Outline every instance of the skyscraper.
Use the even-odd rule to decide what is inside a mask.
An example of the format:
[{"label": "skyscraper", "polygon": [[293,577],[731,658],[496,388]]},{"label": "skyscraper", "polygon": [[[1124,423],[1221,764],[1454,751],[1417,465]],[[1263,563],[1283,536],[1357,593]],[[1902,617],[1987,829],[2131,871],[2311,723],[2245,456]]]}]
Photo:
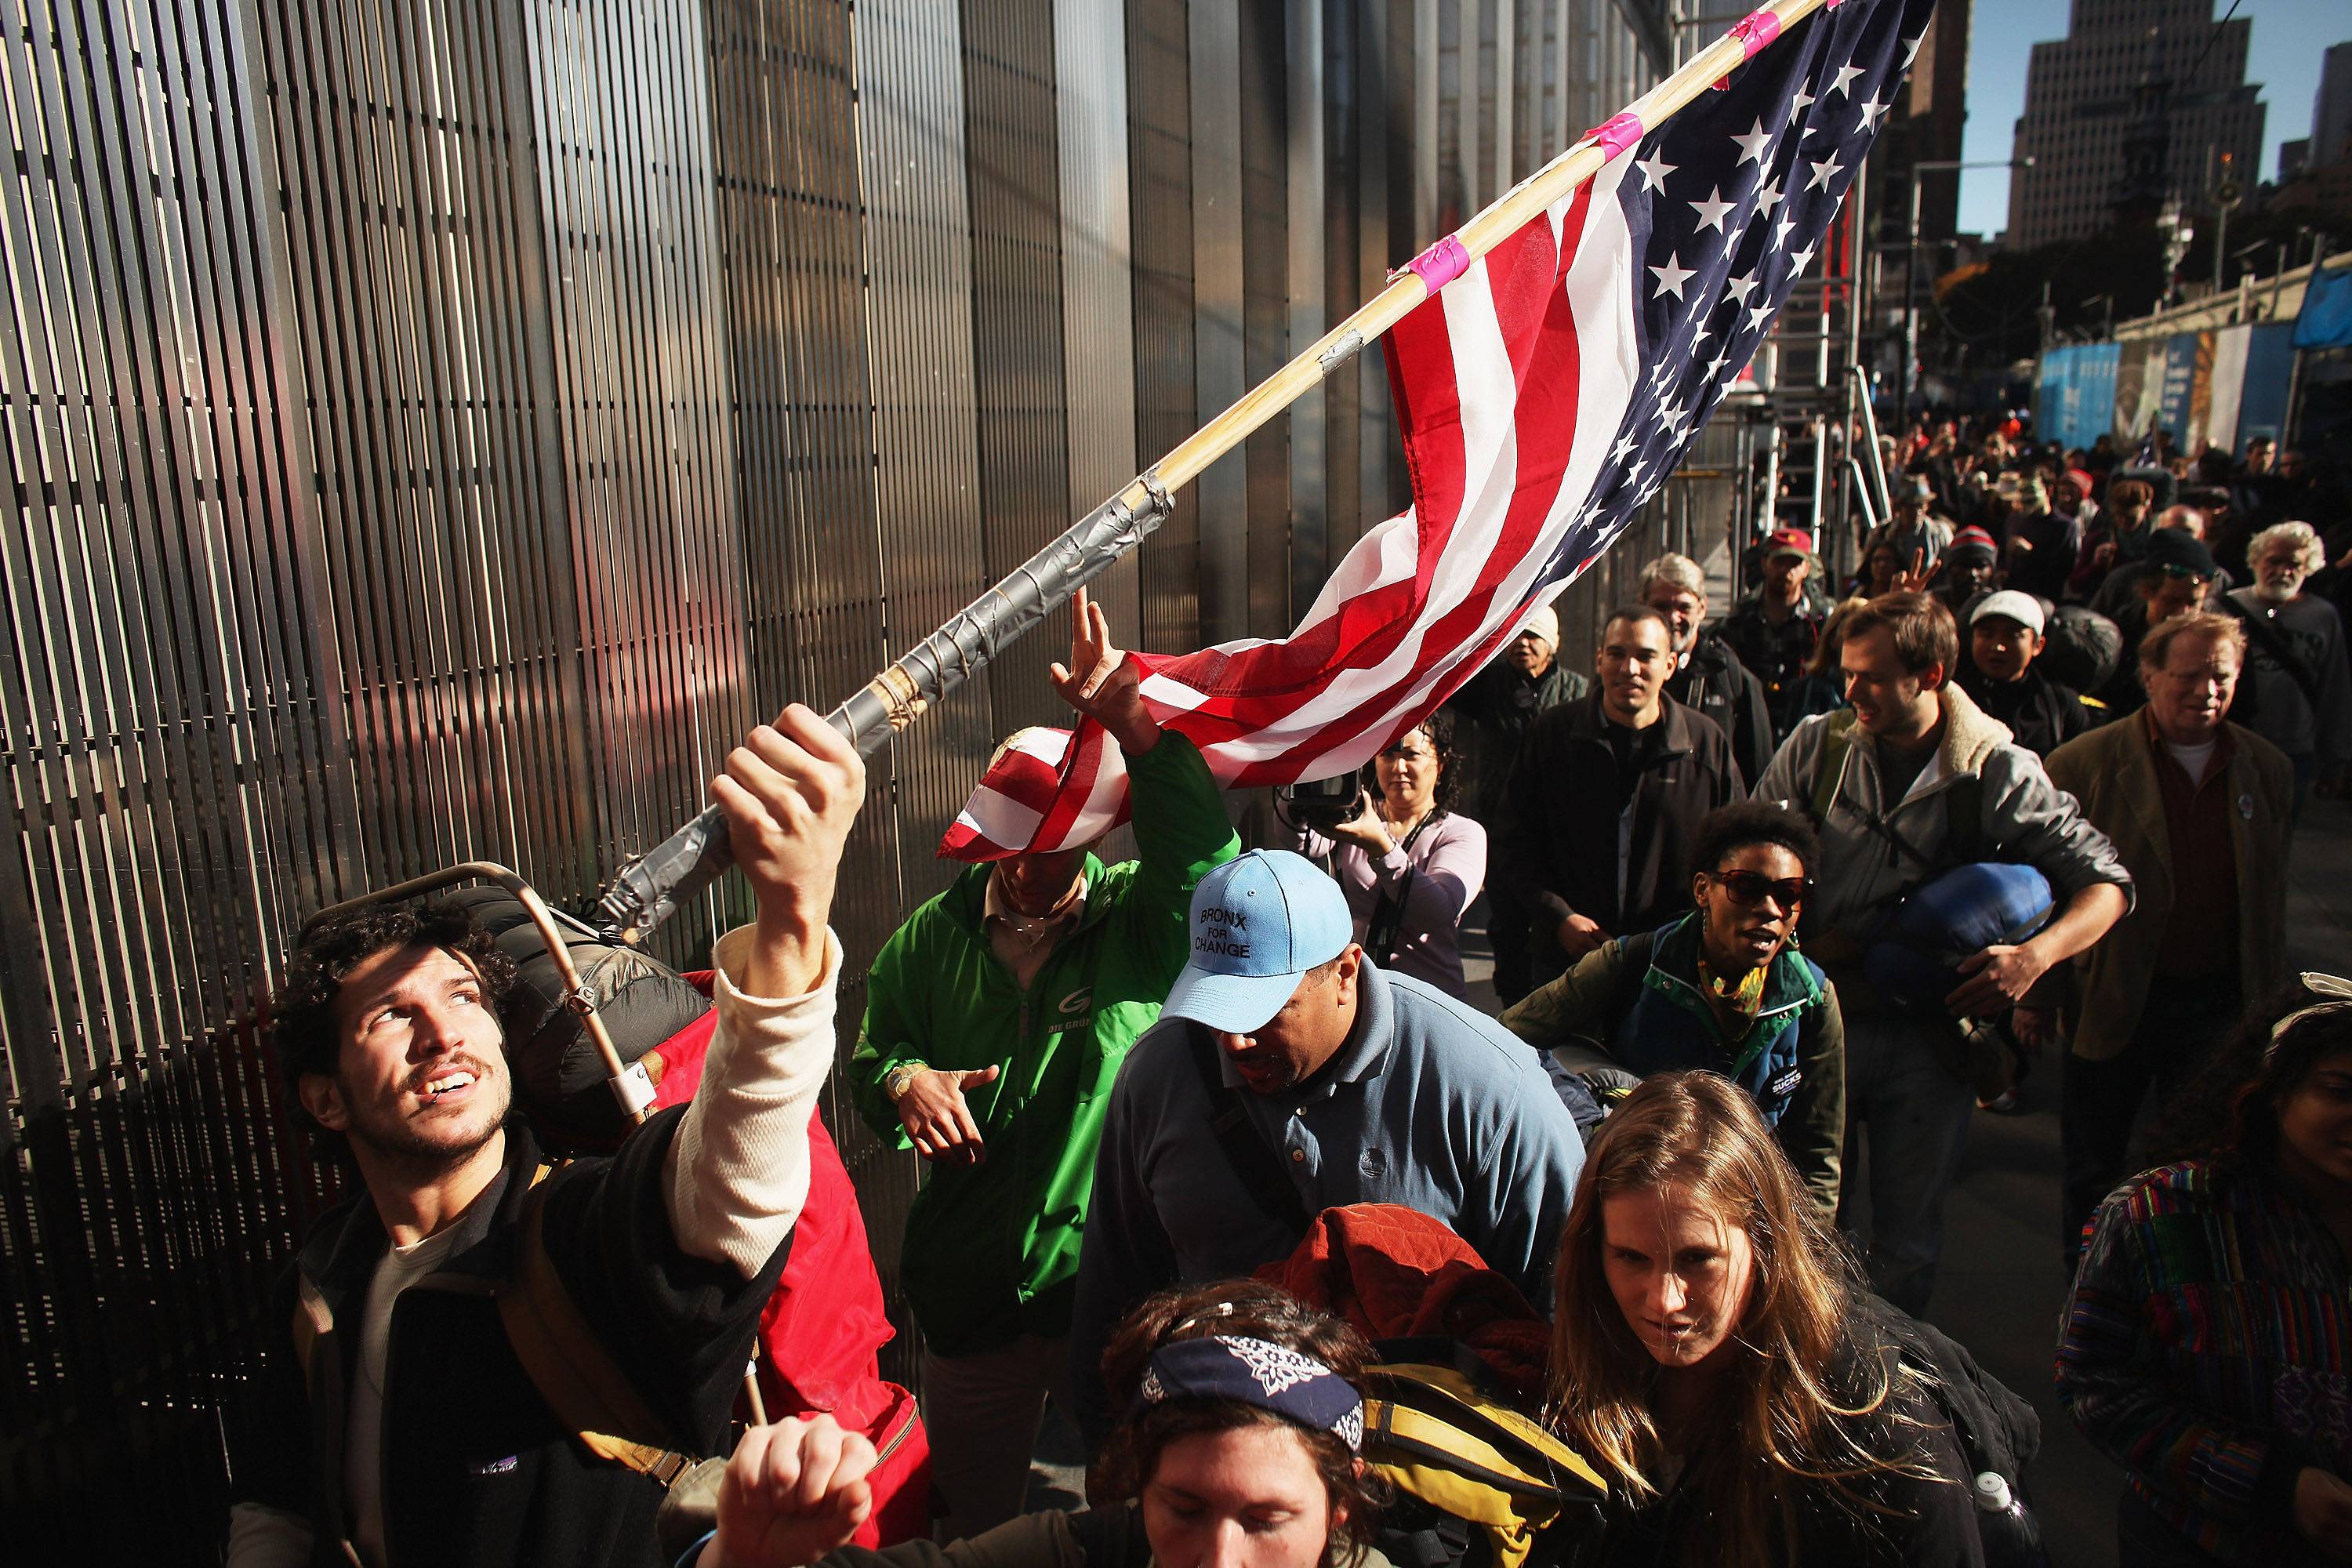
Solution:
[{"label": "skyscraper", "polygon": [[2017,121],[2012,155],[2035,159],[2035,167],[2013,174],[2007,243],[2021,248],[2084,237],[2107,226],[2119,206],[2148,215],[2168,202],[2201,207],[2227,153],[2242,185],[2257,176],[2264,113],[2258,85],[2243,82],[2252,22],[2239,17],[2215,26],[2210,0],[2074,0],[2068,37],[2032,46],[2023,115]]},{"label": "skyscraper", "polygon": [[2310,165],[2326,164],[2352,157],[2352,40],[2331,45],[2325,53],[2319,87],[2315,96],[2310,143],[2305,157]]}]

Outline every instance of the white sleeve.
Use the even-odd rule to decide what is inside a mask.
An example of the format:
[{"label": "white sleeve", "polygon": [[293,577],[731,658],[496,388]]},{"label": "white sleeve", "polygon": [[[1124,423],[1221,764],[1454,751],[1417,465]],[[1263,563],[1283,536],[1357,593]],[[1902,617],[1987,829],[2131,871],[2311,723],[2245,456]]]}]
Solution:
[{"label": "white sleeve", "polygon": [[302,1568],[310,1562],[314,1537],[310,1522],[300,1516],[259,1503],[240,1502],[231,1508],[226,1563],[228,1568]]},{"label": "white sleeve", "polygon": [[742,926],[722,937],[712,953],[719,1021],[703,1065],[700,1083],[667,1152],[667,1194],[675,1237],[683,1252],[735,1268],[746,1279],[756,1275],[791,1230],[807,1197],[810,1164],[807,1128],[816,1097],[835,1059],[835,993],[842,963],[841,944],[828,929],[823,972],[805,995],[782,999],[748,996],[731,984],[752,930]]}]

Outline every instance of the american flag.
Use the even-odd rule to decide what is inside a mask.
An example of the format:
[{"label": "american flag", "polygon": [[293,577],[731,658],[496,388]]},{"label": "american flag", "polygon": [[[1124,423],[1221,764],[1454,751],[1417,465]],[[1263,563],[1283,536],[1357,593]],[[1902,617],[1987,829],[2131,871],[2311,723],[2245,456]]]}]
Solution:
[{"label": "american flag", "polygon": [[[1596,176],[1476,261],[1390,332],[1387,357],[1415,505],[1358,541],[1288,638],[1236,640],[1183,656],[1133,655],[1145,668],[1142,694],[1162,724],[1192,739],[1227,788],[1348,773],[1417,723],[1496,654],[1520,624],[1595,560],[1655,495],[1760,342],[1793,284],[1808,267],[1894,104],[1931,19],[1933,0],[1834,0],[1777,39],[1745,22],[1753,57],[1727,80],[1612,158]],[[1125,790],[1108,785],[1116,748],[1089,722],[1066,743],[1055,793],[1001,788],[993,769],[940,850],[973,861],[1088,841],[1124,817]]]}]

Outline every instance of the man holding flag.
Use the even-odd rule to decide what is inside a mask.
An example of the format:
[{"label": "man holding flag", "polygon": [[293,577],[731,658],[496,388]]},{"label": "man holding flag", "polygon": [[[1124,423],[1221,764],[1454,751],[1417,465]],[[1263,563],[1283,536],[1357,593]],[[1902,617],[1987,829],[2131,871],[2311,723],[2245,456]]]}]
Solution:
[{"label": "man holding flag", "polygon": [[[1084,717],[1078,733],[1026,730],[1005,742],[940,851],[976,863],[914,913],[877,956],[850,1077],[858,1110],[885,1139],[922,1154],[932,1169],[908,1217],[901,1278],[926,1342],[923,1401],[936,1480],[956,1535],[976,1534],[1020,1512],[1044,1400],[1066,1387],[1065,1343],[1104,1106],[1127,1048],[1154,1020],[1188,953],[1187,910],[1194,884],[1238,850],[1215,784],[1190,740],[1162,731],[1139,700],[1134,663],[1112,643],[1106,615],[1079,590],[1069,667],[1052,669],[1056,692]],[[1113,820],[1050,805],[1064,749],[1075,753],[1059,776],[1065,800],[1086,801],[1072,781],[1133,779],[1139,860],[1107,868],[1092,851]]]}]

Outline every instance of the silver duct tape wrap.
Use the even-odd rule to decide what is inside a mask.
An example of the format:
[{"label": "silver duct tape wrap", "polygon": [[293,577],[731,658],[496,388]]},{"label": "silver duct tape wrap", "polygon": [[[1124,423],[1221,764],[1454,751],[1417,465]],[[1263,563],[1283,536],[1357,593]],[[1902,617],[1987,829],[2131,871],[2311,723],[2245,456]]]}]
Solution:
[{"label": "silver duct tape wrap", "polygon": [[[1146,472],[1119,495],[1103,503],[932,633],[827,715],[827,721],[865,755],[870,755],[929,706],[958,689],[1015,640],[1034,627],[1082,587],[1135,548],[1170,515],[1173,503],[1154,472]],[[726,818],[709,806],[658,845],[619,868],[599,900],[599,931],[607,939],[636,942],[724,872],[730,862]],[[1127,496],[1139,488],[1146,500],[1138,507]]]}]

